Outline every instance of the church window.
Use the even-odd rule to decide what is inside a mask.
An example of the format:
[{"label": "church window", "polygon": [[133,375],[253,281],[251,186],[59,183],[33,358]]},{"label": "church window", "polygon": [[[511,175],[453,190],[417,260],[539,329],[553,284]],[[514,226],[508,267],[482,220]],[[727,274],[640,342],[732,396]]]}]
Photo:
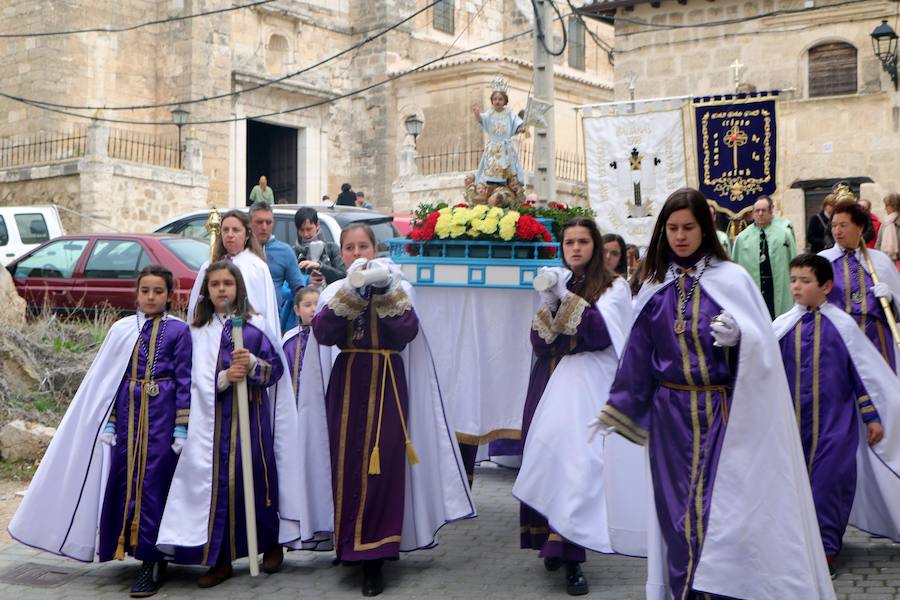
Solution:
[{"label": "church window", "polygon": [[857,93],[857,49],[851,44],[840,42],[832,42],[818,45],[810,49],[808,55],[808,75],[809,97],[820,97]]},{"label": "church window", "polygon": [[454,33],[455,24],[454,21],[454,0],[442,0],[432,7],[433,13],[433,27],[437,30],[450,34]]},{"label": "church window", "polygon": [[572,16],[568,22],[568,65],[574,69],[585,70],[585,31],[584,26],[581,20]]}]

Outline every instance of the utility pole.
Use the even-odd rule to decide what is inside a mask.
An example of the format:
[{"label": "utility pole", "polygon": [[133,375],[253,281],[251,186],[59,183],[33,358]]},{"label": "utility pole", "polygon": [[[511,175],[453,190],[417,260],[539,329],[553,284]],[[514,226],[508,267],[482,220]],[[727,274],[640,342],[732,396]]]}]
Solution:
[{"label": "utility pole", "polygon": [[552,32],[556,26],[565,26],[564,22],[554,23],[555,14],[549,0],[536,0],[537,12],[541,25],[541,32],[544,36],[543,45],[539,35],[536,21],[534,43],[534,95],[536,99],[548,103],[551,107],[545,114],[546,126],[535,126],[533,149],[534,179],[532,184],[540,202],[548,202],[556,199],[555,151],[555,111],[552,106],[555,100],[554,73],[554,57],[546,51],[545,46],[555,50]]}]

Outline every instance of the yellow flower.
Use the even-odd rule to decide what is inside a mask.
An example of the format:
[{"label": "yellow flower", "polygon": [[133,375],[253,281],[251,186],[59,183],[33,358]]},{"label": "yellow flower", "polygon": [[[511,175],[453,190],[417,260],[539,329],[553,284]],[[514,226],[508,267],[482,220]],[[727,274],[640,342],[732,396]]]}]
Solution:
[{"label": "yellow flower", "polygon": [[495,233],[499,224],[499,220],[495,218],[486,218],[479,221],[475,226],[482,232],[489,235]]},{"label": "yellow flower", "polygon": [[451,221],[453,225],[466,225],[472,217],[472,212],[470,209],[459,207],[461,208],[455,208],[452,214]]},{"label": "yellow flower", "polygon": [[503,217],[504,210],[498,207],[491,207],[488,212],[488,217],[493,218],[498,220]]},{"label": "yellow flower", "polygon": [[442,208],[438,211],[440,215],[445,216],[443,215],[448,215],[452,212],[450,207],[445,207],[443,208]]},{"label": "yellow flower", "polygon": [[450,235],[450,230],[451,220],[450,215],[445,213],[440,216],[437,221],[435,225],[435,232],[438,238],[445,239]]},{"label": "yellow flower", "polygon": [[449,233],[451,238],[457,238],[465,234],[466,230],[466,225],[460,225],[452,224],[449,229]]},{"label": "yellow flower", "polygon": [[471,211],[473,214],[474,218],[483,218],[488,212],[490,208],[486,205],[478,205],[471,209]]},{"label": "yellow flower", "polygon": [[510,241],[515,237],[516,229],[516,224],[520,216],[516,211],[509,211],[499,220],[499,234],[501,238],[506,241]]}]

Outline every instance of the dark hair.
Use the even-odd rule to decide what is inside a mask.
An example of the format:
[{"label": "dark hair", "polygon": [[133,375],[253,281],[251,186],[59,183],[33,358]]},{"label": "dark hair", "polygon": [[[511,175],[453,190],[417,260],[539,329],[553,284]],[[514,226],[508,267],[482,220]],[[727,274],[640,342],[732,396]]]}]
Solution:
[{"label": "dark hair", "polygon": [[794,257],[789,264],[789,269],[800,268],[809,268],[813,273],[820,287],[833,280],[834,275],[832,265],[830,261],[824,257],[811,253],[803,253]]},{"label": "dark hair", "polygon": [[769,210],[773,210],[774,208],[774,202],[772,198],[770,196],[766,195],[760,195],[753,203],[763,200],[767,201],[768,206]]},{"label": "dark hair", "polygon": [[317,288],[309,286],[305,286],[299,289],[298,289],[294,296],[293,301],[294,307],[300,304],[305,296],[313,293],[318,294],[322,292]]},{"label": "dark hair", "polygon": [[346,233],[353,230],[360,229],[364,230],[373,245],[373,249],[377,250],[377,243],[375,235],[371,227],[363,222],[353,222],[342,229],[339,240],[339,244],[342,249],[343,245],[343,241]]},{"label": "dark hair", "polygon": [[627,248],[624,240],[620,235],[613,233],[607,233],[602,236],[603,245],[610,242],[616,242],[620,249],[620,254],[619,261],[614,269],[615,274],[624,275],[627,273],[627,254],[626,256]]},{"label": "dark hair", "polygon": [[365,192],[361,191],[355,191],[357,198],[364,198],[365,196]]},{"label": "dark hair", "polygon": [[831,218],[833,219],[838,214],[844,213],[848,214],[852,223],[864,229],[869,221],[869,217],[866,211],[858,204],[856,200],[850,199],[843,199],[835,205]]},{"label": "dark hair", "polygon": [[692,188],[682,188],[672,193],[666,200],[657,220],[640,273],[641,282],[649,280],[663,283],[670,263],[671,248],[666,233],[666,224],[671,215],[678,210],[689,209],[702,230],[702,237],[699,250],[712,255],[723,261],[730,260],[719,242],[706,199],[701,192]]},{"label": "dark hair", "polygon": [[142,278],[149,276],[153,276],[158,277],[164,280],[169,298],[166,303],[166,311],[170,310],[171,306],[171,296],[174,290],[174,277],[172,272],[167,268],[158,264],[151,264],[144,267],[140,272],[136,281],[136,289],[139,290]]},{"label": "dark hair", "polygon": [[304,222],[309,221],[313,224],[318,224],[319,221],[316,210],[310,207],[301,207],[295,212],[294,219],[296,229],[300,229]]},{"label": "dark hair", "polygon": [[341,189],[343,192],[347,192],[350,191],[352,186],[351,185],[350,183],[344,183],[341,185]]},{"label": "dark hair", "polygon": [[[237,219],[243,225],[247,239],[243,249],[248,249],[265,262],[266,260],[265,255],[261,247],[250,226],[250,219],[248,215],[241,210],[233,209],[223,214],[220,221],[220,228],[226,219],[233,218]],[[220,234],[217,238],[213,256],[213,262],[220,260],[226,256],[227,252],[224,246],[223,237],[220,229]]]},{"label": "dark hair", "polygon": [[900,194],[894,193],[890,193],[884,197],[883,201],[885,208],[894,208],[895,212],[900,206]]},{"label": "dark hair", "polygon": [[573,285],[571,291],[593,305],[607,289],[611,286],[615,276],[605,266],[602,237],[594,219],[585,217],[575,217],[566,222],[562,228],[559,251],[564,265],[568,267],[563,249],[566,231],[574,227],[584,227],[589,231],[593,244],[593,250],[591,258],[585,266],[585,276],[581,283]]},{"label": "dark hair", "polygon": [[499,94],[504,98],[504,106],[508,105],[509,103],[509,98],[506,92],[500,91],[493,91],[491,94],[490,98],[492,103],[494,95]]},{"label": "dark hair", "polygon": [[268,202],[264,201],[257,201],[250,207],[248,212],[251,219],[256,212],[264,211],[265,212],[273,212],[273,208]]},{"label": "dark hair", "polygon": [[190,324],[194,327],[202,327],[210,323],[215,313],[215,309],[208,289],[210,274],[217,271],[226,270],[231,273],[236,282],[236,294],[234,307],[243,307],[244,311],[240,315],[245,321],[249,319],[251,315],[256,313],[249,301],[244,280],[238,267],[228,260],[221,260],[208,265],[200,289],[200,298],[195,306],[194,321]]}]

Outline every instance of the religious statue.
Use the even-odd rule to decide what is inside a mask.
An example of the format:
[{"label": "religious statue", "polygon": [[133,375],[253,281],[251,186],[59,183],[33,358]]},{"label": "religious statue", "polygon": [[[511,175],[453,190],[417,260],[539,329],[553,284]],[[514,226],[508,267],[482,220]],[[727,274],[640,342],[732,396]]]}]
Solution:
[{"label": "religious statue", "polygon": [[476,176],[476,182],[506,185],[511,177],[516,177],[519,182],[524,182],[525,178],[516,147],[513,143],[513,136],[524,131],[523,120],[508,107],[509,99],[507,93],[509,85],[503,78],[498,76],[491,81],[491,109],[481,112],[478,106],[473,103],[472,110],[478,123],[486,132],[488,137]]}]

